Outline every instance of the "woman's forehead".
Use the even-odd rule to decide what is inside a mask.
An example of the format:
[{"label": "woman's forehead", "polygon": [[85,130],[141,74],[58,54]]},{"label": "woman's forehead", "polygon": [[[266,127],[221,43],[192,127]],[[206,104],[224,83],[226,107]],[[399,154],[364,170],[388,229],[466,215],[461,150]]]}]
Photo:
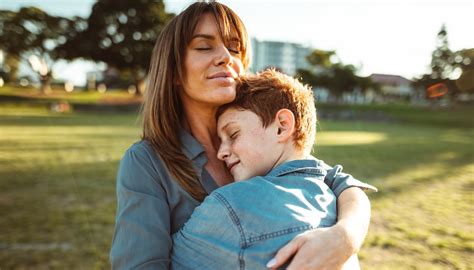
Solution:
[{"label": "woman's forehead", "polygon": [[235,26],[230,24],[222,18],[220,19],[210,13],[204,13],[199,19],[195,28],[192,38],[200,37],[210,39],[217,38],[218,35],[221,39],[225,41],[240,41],[239,34]]}]

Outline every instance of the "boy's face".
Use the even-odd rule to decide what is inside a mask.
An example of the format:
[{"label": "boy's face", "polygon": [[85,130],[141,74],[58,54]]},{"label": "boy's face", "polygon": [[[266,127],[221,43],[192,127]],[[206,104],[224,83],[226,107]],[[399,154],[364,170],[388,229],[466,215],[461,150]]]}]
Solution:
[{"label": "boy's face", "polygon": [[225,161],[227,167],[233,176],[235,181],[247,180],[252,177],[265,175],[277,164],[278,160],[281,156],[283,149],[278,142],[278,128],[275,122],[264,128],[260,119],[256,114],[250,111],[231,108],[223,113],[218,119],[217,128],[218,135],[222,141],[218,153],[218,158]]}]

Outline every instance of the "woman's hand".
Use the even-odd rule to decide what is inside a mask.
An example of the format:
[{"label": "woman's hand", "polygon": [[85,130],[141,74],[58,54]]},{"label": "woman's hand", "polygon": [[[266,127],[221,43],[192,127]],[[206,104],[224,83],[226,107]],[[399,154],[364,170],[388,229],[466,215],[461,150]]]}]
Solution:
[{"label": "woman's hand", "polygon": [[[278,251],[274,259],[266,266],[272,269],[276,269],[288,261],[294,256],[287,269],[289,270],[318,269],[341,269],[344,264],[356,251],[348,239],[345,230],[336,224],[334,227],[316,229],[300,234]],[[270,265],[273,260],[274,264]]]},{"label": "woman's hand", "polygon": [[266,266],[272,269],[276,269],[285,263],[291,261],[287,269],[291,270],[310,269],[314,270],[331,269],[340,269],[348,259],[358,251],[362,244],[367,232],[370,221],[370,202],[364,192],[358,188],[349,188],[342,192],[338,199],[338,222],[333,227],[316,229],[300,234],[279,250],[274,258]]}]

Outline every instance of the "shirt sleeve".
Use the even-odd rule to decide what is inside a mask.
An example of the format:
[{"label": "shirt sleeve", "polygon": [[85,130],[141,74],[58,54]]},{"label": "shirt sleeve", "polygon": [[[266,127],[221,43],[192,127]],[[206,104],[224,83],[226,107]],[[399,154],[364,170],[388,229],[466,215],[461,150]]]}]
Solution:
[{"label": "shirt sleeve", "polygon": [[230,209],[222,204],[222,200],[219,199],[218,193],[214,192],[206,198],[202,204],[195,209],[191,217],[184,226],[177,233],[173,234],[173,248],[171,256],[172,260],[170,269],[224,269],[224,266],[231,266],[239,264],[239,255],[241,235],[235,225],[235,221],[231,217]]},{"label": "shirt sleeve", "polygon": [[352,187],[358,187],[362,189],[367,190],[377,191],[377,188],[373,186],[356,179],[351,175],[342,172],[343,168],[341,165],[337,165],[331,168],[328,164],[323,164],[327,171],[324,181],[330,188],[332,190],[336,197],[339,197],[342,192],[346,189]]},{"label": "shirt sleeve", "polygon": [[170,214],[165,191],[157,181],[158,174],[152,164],[151,157],[140,145],[133,145],[126,153],[121,161],[118,172],[116,185],[117,203],[116,224],[110,254],[110,258],[112,269],[168,269],[170,252],[172,245],[170,233]]}]

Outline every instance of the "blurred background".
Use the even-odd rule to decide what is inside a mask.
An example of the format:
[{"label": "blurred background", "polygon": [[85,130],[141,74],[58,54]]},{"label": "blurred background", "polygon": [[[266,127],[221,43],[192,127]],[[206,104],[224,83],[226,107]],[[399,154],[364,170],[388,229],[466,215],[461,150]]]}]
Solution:
[{"label": "blurred background", "polygon": [[[346,172],[379,188],[379,193],[369,193],[373,207],[371,228],[360,254],[362,269],[473,269],[474,227],[474,36],[472,32],[473,0],[415,0],[357,1],[342,0],[246,1],[223,1],[242,18],[251,37],[252,49],[252,73],[272,66],[313,86],[319,118],[317,140],[312,153],[330,164],[343,164]],[[0,269],[107,269],[115,215],[115,175],[120,158],[128,147],[140,138],[139,108],[145,88],[147,71],[154,42],[166,23],[193,1],[119,0],[0,0]]]}]

